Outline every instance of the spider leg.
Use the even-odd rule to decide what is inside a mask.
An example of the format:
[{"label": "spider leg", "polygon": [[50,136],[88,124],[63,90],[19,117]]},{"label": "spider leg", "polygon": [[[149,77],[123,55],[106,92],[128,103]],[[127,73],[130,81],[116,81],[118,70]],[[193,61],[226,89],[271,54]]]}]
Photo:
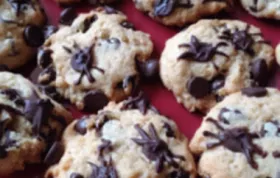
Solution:
[{"label": "spider leg", "polygon": [[73,84],[77,85],[81,83],[82,78],[84,74],[84,73],[83,71],[80,75],[80,76],[76,82]]},{"label": "spider leg", "polygon": [[211,143],[207,143],[207,145],[206,145],[208,149],[210,149],[221,145],[222,144],[221,141],[217,141],[219,142]]},{"label": "spider leg", "polygon": [[95,79],[92,75],[90,71],[85,67],[84,67],[83,71],[84,71],[87,77],[90,82],[94,82],[95,80]]},{"label": "spider leg", "polygon": [[180,44],[179,47],[180,48],[186,47],[190,47],[190,45],[188,44]]},{"label": "spider leg", "polygon": [[139,133],[143,139],[150,139],[150,136],[141,128],[140,127],[138,123],[136,126],[135,124],[135,128]]},{"label": "spider leg", "polygon": [[218,55],[223,56],[227,58],[229,58],[229,56],[223,52],[219,51],[214,52]]}]

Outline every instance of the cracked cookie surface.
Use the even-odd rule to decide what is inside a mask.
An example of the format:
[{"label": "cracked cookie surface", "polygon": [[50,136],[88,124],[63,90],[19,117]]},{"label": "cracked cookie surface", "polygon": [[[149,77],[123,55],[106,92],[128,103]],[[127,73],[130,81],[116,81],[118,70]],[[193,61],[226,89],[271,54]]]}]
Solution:
[{"label": "cracked cookie surface", "polygon": [[65,148],[65,152],[58,164],[51,167],[47,172],[45,178],[53,177],[57,178],[72,177],[81,177],[85,178],[96,177],[126,178],[155,177],[173,177],[195,178],[196,171],[193,159],[188,147],[188,142],[184,135],[180,133],[175,123],[167,118],[159,114],[154,107],[150,105],[146,99],[140,95],[117,104],[112,102],[96,115],[85,116],[79,120],[73,122],[65,131],[63,138]]},{"label": "cracked cookie surface", "polygon": [[5,175],[13,173],[15,171],[24,169],[26,163],[40,163],[45,162],[47,165],[49,161],[48,155],[52,154],[49,150],[53,147],[60,138],[63,130],[70,121],[72,115],[59,104],[55,102],[45,95],[39,92],[37,88],[29,81],[20,75],[14,74],[7,72],[0,72],[1,76],[0,81],[0,166],[0,175]]},{"label": "cracked cookie surface", "polygon": [[268,80],[271,66],[275,58],[273,49],[269,43],[263,39],[261,31],[256,27],[240,21],[232,20],[202,20],[179,33],[167,41],[165,48],[161,56],[160,65],[160,75],[163,82],[166,87],[173,92],[178,102],[183,104],[186,108],[192,111],[198,110],[205,113],[226,95],[238,91],[242,88],[253,86],[265,86]]},{"label": "cracked cookie surface", "polygon": [[200,19],[205,16],[212,15],[216,14],[221,11],[230,8],[232,4],[232,0],[134,0],[137,9],[138,9],[149,14],[149,16],[162,23],[166,25],[184,26],[185,24],[194,22]]},{"label": "cracked cookie surface", "polygon": [[44,13],[39,4],[39,1],[35,0],[27,0],[23,1],[19,0],[1,0],[0,3],[0,64],[5,64],[11,69],[17,68],[23,65],[33,58],[35,54],[37,49],[44,41],[44,37],[41,28],[45,22],[45,17]]},{"label": "cracked cookie surface", "polygon": [[[81,14],[72,22],[70,17],[75,17],[72,15],[65,15],[61,18],[61,22],[68,25],[61,26],[59,30],[48,38],[38,56],[38,64],[43,70],[39,77],[39,82],[44,86],[56,88],[57,92],[67,99],[68,99],[80,109],[92,112],[96,112],[107,104],[109,100],[119,101],[131,95],[137,85],[140,73],[137,69],[137,65],[144,63],[149,59],[153,49],[153,45],[148,34],[135,30],[132,24],[128,22],[126,16],[115,10],[107,7],[105,8],[100,8],[85,14]],[[63,14],[69,14],[68,12]]]},{"label": "cracked cookie surface", "polygon": [[240,0],[243,6],[248,12],[254,16],[258,17],[263,18],[275,19],[280,20],[280,0]]},{"label": "cracked cookie surface", "polygon": [[240,92],[229,95],[223,101],[212,108],[203,121],[200,127],[196,132],[190,144],[191,151],[195,154],[200,155],[200,159],[198,165],[198,173],[204,178],[208,177],[215,178],[250,178],[269,177],[274,178],[279,170],[280,152],[280,115],[278,103],[280,97],[280,93],[277,89],[257,87],[259,88],[248,88],[244,89]]}]

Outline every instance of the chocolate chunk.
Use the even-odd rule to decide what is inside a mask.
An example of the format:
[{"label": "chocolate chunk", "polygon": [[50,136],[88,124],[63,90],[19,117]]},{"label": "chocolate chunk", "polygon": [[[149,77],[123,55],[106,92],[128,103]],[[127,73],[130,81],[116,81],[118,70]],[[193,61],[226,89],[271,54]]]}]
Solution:
[{"label": "chocolate chunk", "polygon": [[8,66],[4,64],[0,64],[0,72],[4,72],[9,71],[9,70]]},{"label": "chocolate chunk", "polygon": [[44,42],[44,35],[42,31],[39,27],[32,25],[30,25],[26,27],[24,31],[24,38],[27,44],[32,47],[37,47],[41,46]]},{"label": "chocolate chunk", "polygon": [[267,157],[267,152],[263,151],[262,148],[254,143],[253,140],[258,138],[260,137],[256,134],[250,133],[248,129],[249,128],[242,127],[227,129],[224,128],[218,121],[211,118],[207,118],[205,121],[210,122],[216,126],[216,127],[221,131],[217,133],[213,133],[209,131],[204,131],[203,134],[206,137],[219,140],[215,142],[210,142],[207,144],[207,148],[210,149],[220,146],[223,146],[233,152],[238,152],[243,153],[246,157],[248,162],[251,166],[252,168],[257,169],[258,169],[258,165],[254,158],[255,153],[263,158]]},{"label": "chocolate chunk", "polygon": [[151,123],[149,126],[149,134],[143,130],[140,126],[139,124],[135,125],[135,129],[137,130],[141,137],[142,138],[131,138],[134,142],[142,147],[142,151],[146,157],[152,161],[155,161],[156,165],[155,163],[157,173],[159,173],[163,171],[165,164],[167,164],[178,169],[179,165],[176,161],[176,159],[183,161],[186,159],[182,156],[176,155],[172,153],[168,147],[167,143],[160,139],[160,138],[157,133],[153,124]]},{"label": "chocolate chunk", "polygon": [[49,150],[46,155],[43,162],[45,162],[43,163],[49,166],[54,164],[58,162],[59,162],[59,161],[63,155],[64,151],[64,147],[61,142],[55,141],[57,142],[54,142]]},{"label": "chocolate chunk", "polygon": [[166,122],[165,121],[163,128],[167,129],[166,130],[166,135],[167,137],[171,137],[175,138],[175,134],[171,126]]},{"label": "chocolate chunk", "polygon": [[84,33],[88,31],[87,30],[91,27],[92,23],[98,19],[97,15],[94,15],[90,17],[85,19],[83,23],[83,28],[82,32]]},{"label": "chocolate chunk", "polygon": [[9,88],[11,89],[5,89],[0,92],[1,93],[7,96],[9,100],[13,101],[16,105],[20,106],[24,106],[24,102],[23,98],[22,98],[17,90],[13,89]]},{"label": "chocolate chunk", "polygon": [[199,99],[204,97],[208,95],[209,93],[210,95],[210,86],[209,82],[205,79],[201,77],[194,77],[192,78],[191,78],[187,84],[187,87],[190,94],[194,97]]},{"label": "chocolate chunk", "polygon": [[180,168],[180,169],[172,171],[172,172],[168,174],[168,178],[189,178],[190,177],[189,173],[184,170],[185,169]]},{"label": "chocolate chunk", "polygon": [[40,49],[37,56],[38,60],[38,64],[41,68],[45,68],[49,66],[52,62],[52,58],[51,55],[53,52],[52,50],[48,49]]},{"label": "chocolate chunk", "polygon": [[109,161],[106,161],[106,160],[102,158],[101,161],[101,165],[99,166],[95,165],[97,164],[91,163],[89,162],[92,168],[92,172],[89,178],[118,178],[118,175],[116,170],[113,164],[111,157]]},{"label": "chocolate chunk", "polygon": [[280,151],[274,151],[273,153],[273,157],[278,158],[280,158]]},{"label": "chocolate chunk", "polygon": [[136,62],[137,68],[142,77],[146,78],[147,79],[157,79],[159,76],[159,61],[155,59],[151,59],[143,62],[138,60],[136,60]]},{"label": "chocolate chunk", "polygon": [[52,67],[54,66],[49,66],[40,73],[40,76],[44,76],[42,77],[43,79],[39,81],[40,83],[45,85],[50,83],[56,79],[56,72],[54,68]]},{"label": "chocolate chunk", "polygon": [[98,152],[99,158],[102,158],[104,156],[104,152],[107,151],[112,151],[113,147],[112,146],[112,142],[110,140],[102,139],[101,142],[102,140],[102,144],[98,146]]},{"label": "chocolate chunk", "polygon": [[77,15],[76,11],[72,8],[67,8],[63,10],[60,15],[60,19],[59,22],[64,25],[71,25],[74,20],[77,16]]},{"label": "chocolate chunk", "polygon": [[213,79],[211,83],[211,89],[212,91],[216,91],[223,87],[225,83],[225,77],[223,75],[219,75]]},{"label": "chocolate chunk", "polygon": [[171,13],[174,9],[176,4],[176,0],[157,0],[155,1],[154,10],[154,15],[157,16],[166,16],[171,14]]},{"label": "chocolate chunk", "polygon": [[86,122],[87,118],[83,118],[79,120],[78,120],[74,126],[74,130],[82,135],[85,135],[87,131],[87,123]]},{"label": "chocolate chunk", "polygon": [[48,25],[43,28],[44,39],[46,40],[47,39],[59,29],[55,26],[52,25]]},{"label": "chocolate chunk", "polygon": [[122,21],[120,25],[125,28],[129,29],[133,29],[134,30],[135,29],[133,24],[127,21],[123,21],[123,23]]},{"label": "chocolate chunk", "polygon": [[106,106],[109,101],[109,100],[105,94],[103,92],[99,91],[95,90],[97,91],[89,91],[85,96],[83,101],[84,103],[84,110],[87,112],[91,112],[95,113],[99,110]]},{"label": "chocolate chunk", "polygon": [[214,45],[210,43],[206,43],[202,42],[195,36],[191,36],[191,42],[189,43],[184,43],[179,45],[179,48],[188,48],[188,50],[187,51],[182,53],[178,58],[180,60],[192,60],[198,62],[207,62],[211,60],[215,55],[219,55],[228,58],[229,56],[223,52],[216,50],[220,47],[227,46],[228,44],[224,42],[221,42],[217,44],[214,46]]},{"label": "chocolate chunk", "polygon": [[54,86],[42,85],[43,86],[39,86],[40,90],[45,94],[55,100],[60,102],[61,101],[63,100],[63,97],[58,93],[56,88]]},{"label": "chocolate chunk", "polygon": [[262,97],[267,95],[267,90],[265,88],[259,87],[253,87],[251,88],[245,88],[241,90],[243,95],[245,95],[249,97]]},{"label": "chocolate chunk", "polygon": [[5,146],[0,145],[0,159],[3,159],[7,157],[8,155],[7,151],[6,150]]},{"label": "chocolate chunk", "polygon": [[252,65],[251,71],[252,75],[252,78],[257,82],[259,86],[265,86],[267,83],[269,75],[269,70],[267,65],[265,61],[266,60],[261,59],[257,59],[259,60],[254,61]]},{"label": "chocolate chunk", "polygon": [[71,173],[70,178],[84,178],[84,176],[78,173]]}]

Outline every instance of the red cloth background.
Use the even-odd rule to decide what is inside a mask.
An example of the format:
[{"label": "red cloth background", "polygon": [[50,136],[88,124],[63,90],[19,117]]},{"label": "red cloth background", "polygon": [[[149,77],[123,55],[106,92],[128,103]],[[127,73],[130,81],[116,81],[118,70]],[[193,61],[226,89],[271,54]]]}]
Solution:
[{"label": "red cloth background", "polygon": [[[202,115],[190,113],[179,104],[176,101],[172,93],[166,90],[160,82],[153,84],[144,84],[142,87],[146,94],[161,113],[174,120],[178,125],[180,129],[188,138],[192,137],[195,131],[200,126]],[[122,0],[124,1],[115,7],[125,13],[128,17],[129,21],[133,23],[137,29],[146,32],[150,34],[155,46],[154,57],[159,58],[160,54],[164,47],[165,41],[182,29],[164,26],[154,21],[144,14],[136,10],[131,0]],[[259,27],[262,29],[265,39],[270,41],[274,47],[280,40],[280,21],[271,20],[257,19],[247,14],[241,7],[237,6],[229,13],[224,13],[212,18],[235,19],[239,19]],[[52,0],[41,0],[45,8],[45,10],[49,18],[49,23],[53,24],[57,24],[61,8]],[[19,172],[9,178],[29,178],[36,177],[42,173],[44,169],[40,166],[29,166],[27,171]],[[276,68],[274,77],[270,81],[270,86],[280,86],[280,73]],[[81,7],[77,8],[82,12],[89,10],[94,7]],[[82,116],[81,113],[72,108],[73,114],[76,117]]]}]

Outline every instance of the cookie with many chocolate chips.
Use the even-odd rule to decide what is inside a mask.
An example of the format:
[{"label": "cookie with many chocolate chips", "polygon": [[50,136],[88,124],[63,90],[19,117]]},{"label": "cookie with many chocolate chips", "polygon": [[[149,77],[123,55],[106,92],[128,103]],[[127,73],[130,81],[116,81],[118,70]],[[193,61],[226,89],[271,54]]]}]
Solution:
[{"label": "cookie with many chocolate chips", "polygon": [[263,18],[275,19],[280,20],[280,0],[240,0],[241,3],[244,8],[251,14],[256,17]]},{"label": "cookie with many chocolate chips", "polygon": [[119,101],[131,95],[137,86],[140,74],[147,76],[153,77],[158,69],[156,60],[149,58],[153,49],[153,45],[148,34],[135,30],[132,24],[128,22],[126,16],[116,10],[105,7],[103,8],[98,8],[86,14],[80,14],[77,18],[74,9],[66,9],[61,16],[60,22],[63,23],[57,32],[51,35],[46,41],[38,56],[38,64],[43,70],[38,79],[40,84],[56,88],[56,92],[68,99],[80,109],[90,112],[96,112],[104,107],[110,100]]},{"label": "cookie with many chocolate chips", "polygon": [[198,171],[201,177],[222,178],[258,178],[262,177],[267,178],[274,178],[277,171],[279,171],[280,156],[280,114],[278,102],[280,98],[280,94],[279,90],[270,88],[247,88],[239,92],[229,95],[221,102],[214,107],[210,111],[204,119],[200,127],[196,132],[190,144],[190,148],[192,152],[200,157],[198,164]]},{"label": "cookie with many chocolate chips", "polygon": [[202,17],[216,14],[221,11],[231,8],[233,4],[233,0],[133,0],[135,4],[137,9],[147,13],[153,18],[158,21],[166,25],[183,26],[188,23],[194,22],[202,18]]},{"label": "cookie with many chocolate chips", "polygon": [[39,4],[39,0],[2,0],[0,4],[0,64],[4,64],[8,66],[8,68],[13,69],[22,66],[35,56],[36,50],[39,46],[43,44],[44,40],[43,32],[41,28],[45,21],[45,17],[44,13]]},{"label": "cookie with many chocolate chips", "polygon": [[[45,176],[47,178],[63,178],[67,177],[72,178],[77,177],[90,178],[97,177],[120,178],[162,177],[173,178],[195,178],[196,172],[193,158],[189,151],[187,139],[180,132],[174,122],[156,112],[150,104],[139,107],[144,99],[142,95],[117,104],[112,102],[96,115],[85,116],[79,120],[74,121],[65,131],[63,137],[63,143],[65,147],[65,151],[59,163],[49,168]],[[146,112],[142,112],[141,108],[145,108]]]},{"label": "cookie with many chocolate chips", "polygon": [[29,81],[20,75],[13,74],[8,72],[1,72],[0,85],[0,166],[0,176],[10,174],[18,170],[24,170],[25,164],[44,163],[55,163],[55,157],[54,152],[58,153],[57,149],[61,138],[62,132],[69,122],[71,118],[71,114],[60,105],[45,95],[39,92],[37,88]]},{"label": "cookie with many chocolate chips", "polygon": [[256,27],[240,21],[232,20],[202,20],[179,33],[167,41],[166,45],[161,57],[160,64],[160,76],[165,86],[174,93],[178,102],[183,104],[186,108],[192,111],[198,110],[205,113],[218,102],[222,100],[226,95],[236,92],[245,87],[258,86],[265,86],[269,80],[270,70],[275,58],[273,49],[269,43],[263,39],[261,31]]}]

